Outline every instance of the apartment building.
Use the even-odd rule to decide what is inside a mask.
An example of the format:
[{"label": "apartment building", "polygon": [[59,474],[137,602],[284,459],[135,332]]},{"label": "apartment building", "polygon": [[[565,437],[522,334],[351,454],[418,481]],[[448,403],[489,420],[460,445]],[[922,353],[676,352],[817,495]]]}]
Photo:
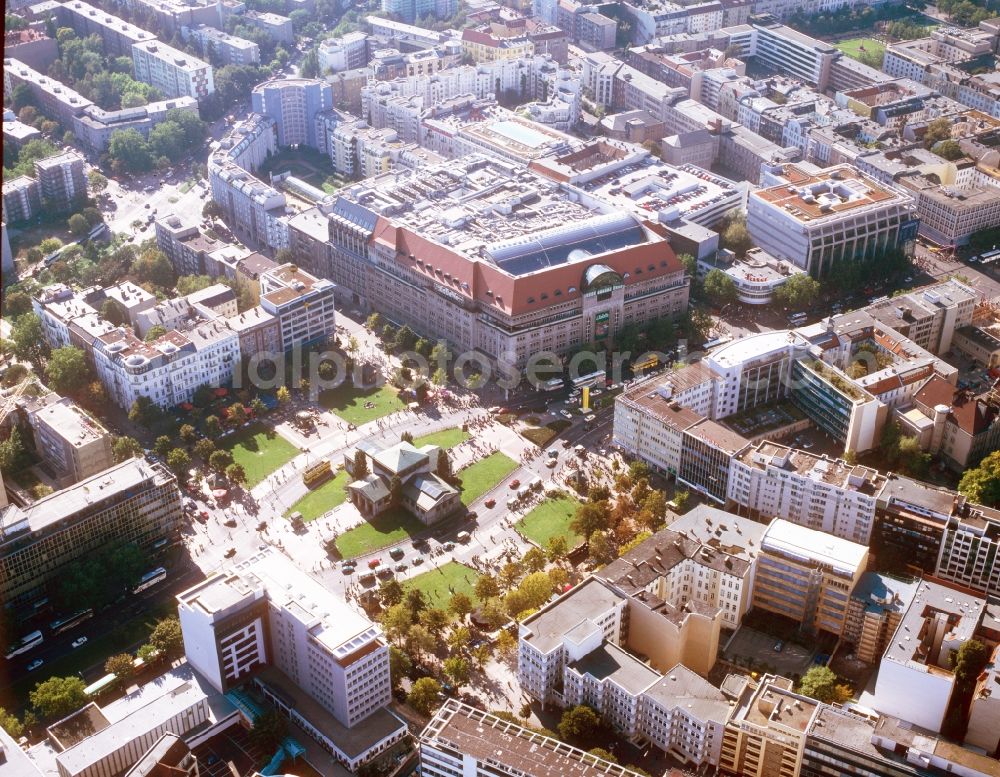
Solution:
[{"label": "apartment building", "polygon": [[820,702],[793,692],[791,679],[768,674],[757,680],[749,680],[744,683],[725,727],[719,767],[722,772],[747,777],[795,777],[799,776],[806,738],[806,731],[820,708]]},{"label": "apartment building", "polygon": [[843,632],[848,612],[849,597],[868,564],[868,547],[780,519],[775,519],[769,525],[762,539],[754,581],[753,600],[754,608],[788,617],[797,622],[808,632],[825,631],[838,636]]},{"label": "apartment building", "polygon": [[966,186],[943,186],[937,181],[925,175],[908,175],[899,178],[899,185],[913,196],[920,219],[920,234],[935,244],[948,247],[957,247],[967,245],[972,235],[1000,223],[1000,192],[996,185]]},{"label": "apartment building", "polygon": [[154,224],[157,246],[170,260],[177,275],[212,275],[207,257],[212,253],[228,245],[222,241],[203,234],[197,224],[183,222],[179,216],[172,214],[163,218],[155,219]]},{"label": "apartment building", "polygon": [[[344,277],[352,275],[361,250],[366,279],[364,304],[426,336],[444,338],[460,350],[476,350],[488,357],[520,365],[541,349],[563,353],[583,343],[608,341],[624,324],[682,315],[687,303],[688,280],[665,240],[643,220],[598,201],[586,205],[564,187],[530,172],[478,156],[385,179],[362,182],[342,191],[334,210],[351,211],[353,225],[332,236],[332,263],[345,266]],[[509,208],[531,201],[532,209],[522,209],[515,234],[510,227]],[[442,211],[441,204],[461,190],[464,199]]]},{"label": "apartment building", "polygon": [[454,699],[448,699],[419,736],[420,770],[429,777],[452,777],[456,774],[474,777],[545,777],[556,774],[572,774],[581,777],[637,777],[637,773],[555,739],[529,731],[518,725],[464,704]]},{"label": "apartment building", "polygon": [[39,500],[24,509],[10,504],[0,516],[0,597],[14,613],[30,611],[32,604],[52,593],[48,589],[64,571],[66,564],[95,552],[113,542],[134,543],[151,556],[178,541],[183,516],[181,500],[175,478],[165,467],[138,459],[130,459]]},{"label": "apartment building", "polygon": [[111,58],[132,56],[132,46],[138,43],[156,41],[156,35],[81,0],[59,3],[55,10],[61,26],[71,27],[80,39],[95,35],[100,37],[104,54]]},{"label": "apartment building", "polygon": [[191,96],[183,96],[175,99],[159,101],[135,108],[131,108],[114,111],[107,111],[95,105],[90,105],[79,115],[73,117],[72,130],[79,143],[94,153],[100,153],[107,149],[112,134],[118,130],[135,129],[146,138],[152,128],[167,120],[172,111],[181,110],[198,114],[198,101]]},{"label": "apartment building", "polygon": [[135,79],[149,84],[157,89],[168,98],[176,98],[188,96],[200,101],[214,92],[213,71],[208,63],[158,41],[154,40],[137,43],[132,48],[132,55]]},{"label": "apartment building", "polygon": [[735,511],[758,520],[769,520],[776,517],[862,545],[868,545],[875,520],[877,498],[885,482],[885,477],[872,469],[766,441],[746,450],[731,462],[727,506]]},{"label": "apartment building", "polygon": [[34,165],[36,177],[39,183],[41,199],[47,211],[58,213],[73,212],[87,197],[87,182],[84,157],[75,150],[66,152],[35,161]]},{"label": "apartment building", "polygon": [[335,332],[335,285],[327,279],[318,279],[295,265],[289,263],[264,273],[260,276],[260,307],[279,321],[282,350],[287,351],[295,347],[305,346],[332,340]]},{"label": "apartment building", "polygon": [[826,90],[832,65],[841,55],[835,47],[830,44],[799,32],[785,25],[765,22],[752,24],[755,31],[755,45],[752,53],[757,60],[766,66],[797,78],[815,87],[821,92]]},{"label": "apartment building", "polygon": [[294,44],[295,38],[293,21],[288,17],[269,12],[262,12],[250,10],[245,12],[241,17],[250,25],[261,30],[278,43]]},{"label": "apartment building", "polygon": [[[639,457],[656,471],[662,474],[676,476],[679,472],[683,433],[700,422],[704,418],[681,399],[672,399],[670,395],[672,388],[671,384],[656,385],[656,380],[645,382],[621,394],[615,401],[613,427],[613,444],[631,455]],[[686,380],[694,378],[693,371],[688,369],[675,374]],[[699,367],[699,372],[711,373],[708,367]],[[706,382],[714,379],[709,375]]]},{"label": "apartment building", "polygon": [[782,165],[771,172],[772,184],[749,194],[747,226],[756,244],[773,255],[790,261],[816,277],[826,275],[838,262],[865,257],[870,258],[895,249],[907,250],[915,239],[918,225],[912,197],[893,189],[884,187],[846,164],[810,173],[794,165]]},{"label": "apartment building", "polygon": [[902,718],[931,732],[940,732],[955,684],[955,678],[950,660],[961,645],[975,638],[983,628],[996,633],[996,624],[989,612],[1000,604],[961,586],[923,578],[909,607],[903,615],[881,660],[875,686],[874,708],[885,715]]},{"label": "apartment building", "polygon": [[41,208],[40,186],[36,179],[26,176],[21,176],[8,180],[4,180],[2,186],[3,213],[4,219],[13,224],[29,220],[38,214]]},{"label": "apartment building", "polygon": [[328,38],[320,42],[317,52],[318,54],[321,72],[325,74],[329,71],[336,73],[363,67],[368,63],[368,35],[361,31],[354,31],[336,38]]},{"label": "apartment building", "polygon": [[986,754],[995,758],[1000,757],[1000,647],[995,647],[992,653],[989,665],[979,677],[975,687],[969,709],[969,724],[964,742],[968,746],[982,749]]},{"label": "apartment building", "polygon": [[500,59],[506,59],[511,60],[534,56],[534,43],[525,35],[510,36],[498,35],[488,27],[482,28],[464,28],[461,35],[463,54],[476,63],[485,62],[490,62]]},{"label": "apartment building", "polygon": [[955,277],[944,281],[926,286],[869,305],[862,309],[875,319],[907,338],[918,346],[935,355],[943,355],[952,349],[953,336],[957,329],[971,325],[978,296],[975,290]]},{"label": "apartment building", "polygon": [[[719,612],[723,628],[736,629],[751,605],[755,563],[767,524],[704,505],[699,505],[641,544],[598,572],[597,576],[631,596],[642,591],[682,609],[690,602],[695,601]],[[665,657],[658,662],[664,667],[671,662]],[[694,669],[699,667],[688,659],[683,662]]]},{"label": "apartment building", "polygon": [[[188,662],[218,690],[225,692],[253,678],[256,686],[288,716],[319,742],[338,762],[353,771],[406,734],[406,725],[385,708],[391,700],[389,650],[378,626],[336,596],[278,552],[265,550],[177,595],[178,610]],[[294,701],[293,691],[307,694],[314,704]]]},{"label": "apartment building", "polygon": [[[399,24],[400,27],[409,27],[414,23],[424,19],[429,16],[439,19],[445,19],[454,15],[458,7],[457,0],[381,0],[381,11],[403,20],[407,24]],[[384,22],[380,23],[381,30],[372,21],[373,17],[366,17],[372,28],[373,34],[378,34],[388,26]]]},{"label": "apartment building", "polygon": [[95,475],[112,466],[114,462],[111,447],[112,436],[99,422],[89,416],[68,398],[56,398],[52,395],[53,402],[45,404],[28,414],[28,420],[34,434],[36,452],[51,466],[63,486],[70,485]]},{"label": "apartment building", "polygon": [[58,45],[55,39],[49,36],[47,30],[29,27],[25,29],[6,31],[4,35],[4,50],[5,56],[18,60],[33,68],[42,71],[47,71],[48,67],[59,57]]},{"label": "apartment building", "polygon": [[260,64],[261,58],[259,44],[227,33],[214,27],[206,25],[199,25],[189,30],[188,35],[200,48],[202,56],[211,63],[240,66]]},{"label": "apartment building", "polygon": [[80,115],[93,102],[66,86],[44,75],[15,59],[4,58],[4,92],[10,94],[19,85],[26,85],[31,91],[34,103],[42,114],[67,127],[72,126],[74,117]]},{"label": "apartment building", "polygon": [[854,644],[853,651],[858,660],[872,665],[879,661],[893,637],[904,614],[910,606],[918,590],[919,581],[872,572],[864,572],[851,594],[847,617],[843,633],[844,640]]},{"label": "apartment building", "polygon": [[277,146],[284,147],[305,145],[314,148],[320,148],[320,142],[317,136],[317,115],[333,108],[333,88],[323,79],[285,78],[267,81],[255,87],[251,93],[252,111],[273,118],[277,135]]}]

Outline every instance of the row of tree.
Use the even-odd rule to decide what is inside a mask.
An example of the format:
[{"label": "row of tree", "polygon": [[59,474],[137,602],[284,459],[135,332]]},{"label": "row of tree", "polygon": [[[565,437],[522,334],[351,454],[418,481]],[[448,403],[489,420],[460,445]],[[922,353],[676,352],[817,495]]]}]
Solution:
[{"label": "row of tree", "polygon": [[162,167],[171,164],[202,145],[206,134],[206,125],[195,112],[178,109],[171,109],[165,119],[150,130],[147,138],[133,128],[115,131],[110,137],[107,158],[115,174],[130,173],[145,173],[157,166]]}]

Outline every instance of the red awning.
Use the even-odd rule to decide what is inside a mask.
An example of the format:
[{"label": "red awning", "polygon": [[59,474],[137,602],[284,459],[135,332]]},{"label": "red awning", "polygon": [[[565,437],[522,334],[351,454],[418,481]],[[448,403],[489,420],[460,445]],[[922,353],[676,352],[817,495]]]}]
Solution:
[{"label": "red awning", "polygon": [[224,397],[228,395],[228,390],[224,387],[220,387],[215,389],[214,393],[216,397]]}]

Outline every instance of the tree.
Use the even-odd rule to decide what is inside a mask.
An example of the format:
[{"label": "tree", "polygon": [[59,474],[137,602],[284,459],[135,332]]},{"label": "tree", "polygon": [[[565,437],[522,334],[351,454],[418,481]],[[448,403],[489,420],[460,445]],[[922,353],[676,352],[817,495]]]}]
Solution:
[{"label": "tree", "polygon": [[12,320],[32,310],[32,303],[30,295],[23,291],[9,291],[4,296],[3,307],[6,317]]},{"label": "tree", "polygon": [[273,708],[259,715],[254,722],[250,732],[250,740],[265,753],[273,753],[282,743],[288,735],[288,723],[286,718]]},{"label": "tree", "polygon": [[566,537],[561,533],[550,538],[549,542],[546,548],[546,553],[549,560],[554,563],[559,563],[565,559],[568,553],[568,543]]},{"label": "tree", "polygon": [[14,424],[7,439],[0,443],[0,470],[7,472],[15,472],[23,469],[27,463],[25,450],[18,427]]},{"label": "tree", "polygon": [[[798,692],[822,702],[829,703],[841,703],[851,697],[850,688],[840,683],[836,674],[827,666],[818,665],[810,668],[803,677],[799,685]],[[844,698],[846,688],[847,699]]]},{"label": "tree", "polygon": [[36,685],[35,689],[30,694],[31,705],[45,718],[62,718],[86,704],[87,699],[84,682],[79,676],[53,677]]},{"label": "tree", "polygon": [[194,444],[194,452],[203,462],[207,463],[211,455],[215,450],[215,444],[210,438],[201,438]]},{"label": "tree", "polygon": [[123,130],[116,130],[110,137],[108,148],[108,154],[112,162],[112,168],[122,172],[134,173],[150,171],[153,166],[153,159],[148,142],[135,128],[130,128]]},{"label": "tree", "polygon": [[966,155],[957,141],[949,139],[936,143],[931,149],[931,151],[946,160],[951,161],[958,160]]},{"label": "tree", "polygon": [[501,630],[497,637],[497,647],[501,655],[507,657],[513,654],[517,647],[517,641],[507,630]]},{"label": "tree", "polygon": [[706,276],[703,283],[704,291],[713,302],[715,304],[721,306],[729,303],[735,301],[737,294],[735,283],[729,275],[719,269],[712,269]]},{"label": "tree", "polygon": [[182,480],[186,482],[191,465],[191,460],[187,451],[182,448],[173,448],[168,453],[166,457],[166,463],[170,470]]},{"label": "tree", "polygon": [[579,705],[565,710],[558,726],[559,736],[568,742],[586,742],[592,739],[599,730],[601,726],[600,718],[591,707],[584,705]]},{"label": "tree", "polygon": [[134,672],[134,666],[132,656],[126,653],[109,656],[104,665],[104,672],[115,675],[116,684],[120,686],[124,685],[132,676]]},{"label": "tree", "polygon": [[402,677],[407,676],[412,669],[412,663],[409,657],[398,647],[390,644],[389,649],[390,675],[393,687],[397,686]]},{"label": "tree", "polygon": [[738,257],[742,257],[754,244],[747,228],[746,213],[739,213],[732,213],[723,221],[724,227],[720,235],[722,246],[731,251]]},{"label": "tree", "polygon": [[498,576],[499,583],[502,589],[510,589],[516,583],[523,573],[523,569],[518,561],[511,561],[503,565]]},{"label": "tree", "polygon": [[599,748],[593,748],[588,751],[589,754],[615,764],[619,763],[617,758],[613,754],[606,750],[598,747]]},{"label": "tree", "polygon": [[401,642],[405,639],[414,621],[413,614],[404,602],[390,606],[382,615],[381,620],[383,629],[391,641]]},{"label": "tree", "polygon": [[98,194],[104,191],[108,185],[108,179],[96,169],[94,169],[88,172],[88,183],[90,188],[93,193]]},{"label": "tree", "polygon": [[949,119],[945,117],[941,117],[933,120],[928,123],[923,135],[923,141],[926,148],[931,148],[938,143],[947,140],[951,138],[951,123]]},{"label": "tree", "polygon": [[15,715],[7,712],[4,708],[0,707],[0,727],[16,741],[24,734],[24,725],[19,721]]},{"label": "tree", "polygon": [[818,298],[821,287],[819,282],[806,273],[800,273],[792,276],[776,289],[773,296],[774,300],[778,305],[794,310],[804,310],[813,306]]},{"label": "tree", "polygon": [[407,697],[407,703],[420,714],[427,716],[439,706],[439,696],[442,690],[439,682],[433,678],[423,677],[414,682],[410,692]]},{"label": "tree", "polygon": [[369,315],[366,321],[366,327],[372,332],[376,334],[381,333],[385,323],[383,317],[378,312],[374,312]]},{"label": "tree", "polygon": [[468,595],[460,591],[456,591],[451,597],[449,601],[449,611],[460,620],[464,620],[466,616],[472,612],[473,606],[472,600]]},{"label": "tree", "polygon": [[445,673],[451,681],[453,685],[457,688],[468,683],[470,674],[470,669],[467,661],[463,657],[455,656],[445,660],[443,666]]},{"label": "tree", "polygon": [[389,488],[391,505],[398,506],[402,498],[402,493],[403,485],[401,480],[398,475],[393,475],[390,480]]},{"label": "tree", "polygon": [[497,629],[508,623],[510,619],[498,598],[491,598],[484,603],[480,609],[479,616],[486,624],[491,631]]},{"label": "tree", "polygon": [[144,338],[144,342],[154,342],[168,333],[166,329],[163,325],[155,324],[147,332]]},{"label": "tree", "polygon": [[281,405],[285,405],[290,399],[290,392],[286,386],[279,386],[276,392],[276,398],[280,406]]},{"label": "tree", "polygon": [[149,637],[149,643],[157,650],[166,656],[179,655],[183,647],[183,637],[179,621],[175,615],[159,621]]},{"label": "tree", "polygon": [[167,455],[174,446],[172,438],[166,435],[159,435],[153,443],[153,451],[158,455],[162,457]]},{"label": "tree", "polygon": [[383,607],[391,607],[400,603],[403,599],[404,591],[400,583],[395,578],[390,578],[383,581],[380,585],[378,591],[380,601]]},{"label": "tree", "polygon": [[37,371],[41,370],[43,361],[48,352],[48,348],[40,318],[33,311],[19,316],[13,325],[12,338],[15,355],[20,359],[30,362]]},{"label": "tree", "polygon": [[212,470],[218,473],[223,473],[230,464],[233,463],[232,455],[227,450],[216,450],[209,456],[209,465]]},{"label": "tree", "polygon": [[483,575],[478,578],[475,584],[474,591],[475,595],[481,602],[485,602],[500,595],[500,589],[495,577],[488,575]]},{"label": "tree", "polygon": [[527,603],[527,608],[535,609],[543,605],[553,593],[552,582],[550,577],[544,572],[539,571],[528,575],[520,583],[517,590],[523,594]]},{"label": "tree", "polygon": [[79,238],[86,234],[91,227],[81,213],[75,213],[68,218],[67,225],[70,232],[74,237]]},{"label": "tree", "polygon": [[411,616],[414,621],[427,606],[426,599],[422,591],[417,588],[411,588],[406,593],[404,599],[404,603]]},{"label": "tree", "polygon": [[544,551],[537,547],[531,547],[525,553],[522,559],[522,563],[524,567],[532,572],[540,572],[546,565],[547,559]]},{"label": "tree", "polygon": [[142,448],[139,442],[130,436],[120,436],[115,438],[112,444],[112,451],[115,463],[119,463],[134,457],[142,455]]},{"label": "tree", "polygon": [[205,433],[210,438],[216,439],[221,435],[222,429],[221,423],[218,417],[214,415],[209,415],[204,419]]},{"label": "tree", "polygon": [[213,200],[208,200],[203,207],[202,216],[206,219],[214,219],[221,218],[225,215],[225,211],[218,203]]},{"label": "tree", "polygon": [[420,624],[427,628],[433,635],[442,632],[447,626],[450,619],[447,612],[439,608],[426,608],[420,613],[419,618]]},{"label": "tree", "polygon": [[189,424],[182,424],[178,431],[181,441],[189,445],[190,445],[196,441],[197,437],[196,431],[193,425]]},{"label": "tree", "polygon": [[133,269],[136,276],[141,282],[147,282],[165,289],[173,288],[176,278],[173,266],[167,256],[161,251],[155,248],[144,251],[140,256]]},{"label": "tree", "polygon": [[404,324],[396,333],[394,341],[394,346],[397,351],[407,351],[412,350],[416,343],[417,339],[416,335],[409,326]]},{"label": "tree", "polygon": [[368,473],[367,456],[364,451],[359,449],[355,452],[353,464],[353,475],[355,479],[360,479],[365,477]]},{"label": "tree", "polygon": [[609,563],[617,556],[617,548],[610,531],[599,531],[591,532],[588,539],[589,556],[592,561],[599,565],[604,565]]},{"label": "tree", "polygon": [[451,630],[447,638],[447,645],[454,651],[460,651],[465,649],[469,644],[471,640],[471,633],[468,627],[461,625]]},{"label": "tree", "polygon": [[588,538],[596,531],[609,528],[610,511],[607,501],[595,502],[589,502],[579,505],[570,526],[573,531]]},{"label": "tree", "polygon": [[320,76],[320,66],[317,49],[311,49],[304,57],[300,65],[300,75],[305,78],[314,78]]},{"label": "tree", "polygon": [[248,415],[243,404],[239,402],[236,402],[228,407],[228,420],[235,425],[242,425],[247,419]]},{"label": "tree", "polygon": [[228,465],[225,470],[225,474],[228,481],[235,485],[244,485],[247,481],[247,474],[244,467],[240,464],[235,462]]},{"label": "tree", "polygon": [[132,422],[147,427],[156,422],[162,416],[162,410],[148,397],[144,395],[139,395],[133,403],[129,411],[128,419]]},{"label": "tree", "polygon": [[425,626],[419,623],[411,626],[406,637],[406,645],[408,650],[419,657],[423,654],[433,652],[438,644],[438,638]]},{"label": "tree", "polygon": [[1000,506],[1000,451],[995,451],[984,458],[977,467],[966,470],[959,483],[958,490],[969,498],[973,502],[991,507]]},{"label": "tree", "polygon": [[79,388],[87,382],[89,371],[83,351],[75,346],[64,346],[53,351],[46,365],[45,371],[47,380],[52,389],[63,395],[75,394]]}]

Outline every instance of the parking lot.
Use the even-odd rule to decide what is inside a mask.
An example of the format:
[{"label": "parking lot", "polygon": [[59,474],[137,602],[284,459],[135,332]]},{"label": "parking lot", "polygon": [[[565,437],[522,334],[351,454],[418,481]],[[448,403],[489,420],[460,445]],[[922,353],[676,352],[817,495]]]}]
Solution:
[{"label": "parking lot", "polygon": [[[786,677],[803,676],[813,662],[814,651],[789,641],[781,641],[770,635],[742,626],[733,637],[723,654],[724,660],[746,666],[748,658],[753,662],[751,667],[758,671],[772,671]],[[779,644],[781,647],[780,651],[775,649]]]}]

